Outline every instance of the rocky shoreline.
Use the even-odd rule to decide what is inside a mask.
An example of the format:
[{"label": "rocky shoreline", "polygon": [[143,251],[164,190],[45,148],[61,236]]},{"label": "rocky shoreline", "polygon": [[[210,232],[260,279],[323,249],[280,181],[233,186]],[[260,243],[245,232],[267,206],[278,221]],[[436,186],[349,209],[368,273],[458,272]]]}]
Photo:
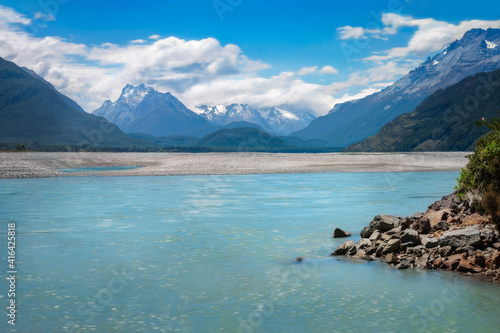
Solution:
[{"label": "rocky shoreline", "polygon": [[331,256],[345,255],[355,258],[369,261],[374,260],[381,260],[398,269],[418,268],[425,269],[441,269],[460,272],[478,278],[500,283],[500,239],[499,234],[494,225],[489,222],[489,217],[480,214],[474,206],[465,201],[460,201],[456,194],[451,194],[429,206],[425,213],[418,213],[411,217],[398,217],[387,215],[378,215],[360,233],[361,239],[357,244],[353,241],[349,240],[340,245]]}]

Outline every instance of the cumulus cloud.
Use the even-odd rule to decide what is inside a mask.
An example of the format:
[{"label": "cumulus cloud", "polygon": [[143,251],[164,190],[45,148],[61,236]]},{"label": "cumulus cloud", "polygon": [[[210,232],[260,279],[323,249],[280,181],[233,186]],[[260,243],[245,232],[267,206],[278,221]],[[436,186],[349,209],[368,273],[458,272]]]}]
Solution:
[{"label": "cumulus cloud", "polygon": [[322,74],[328,74],[335,75],[339,73],[339,71],[333,67],[331,66],[324,66],[323,68],[319,70],[319,73]]},{"label": "cumulus cloud", "polygon": [[410,16],[404,16],[392,13],[387,13],[382,15],[382,21],[385,26],[379,33],[388,35],[395,34],[401,29],[407,27],[417,28],[407,45],[408,46],[393,48],[385,51],[380,55],[367,56],[364,60],[377,62],[405,57],[412,55],[421,57],[429,53],[439,51],[452,42],[461,38],[469,30],[476,28],[488,29],[489,28],[500,28],[500,20],[493,21],[473,20],[463,21],[457,24],[454,24],[429,18],[423,19],[415,19]]},{"label": "cumulus cloud", "polygon": [[[420,20],[394,14],[383,15],[385,27],[379,31],[371,30],[347,29],[339,30],[342,37],[351,38],[381,37],[397,33],[403,27],[418,27],[407,47],[389,50],[382,54],[374,55],[384,59],[369,59],[379,61],[372,69],[354,71],[347,80],[322,85],[305,82],[301,76],[313,74],[338,74],[338,70],[331,66],[319,66],[303,67],[298,72],[286,71],[270,77],[262,77],[261,71],[270,68],[264,61],[247,57],[238,46],[232,44],[222,45],[216,38],[207,38],[200,40],[184,40],[179,38],[156,35],[134,40],[122,45],[107,43],[99,45],[88,45],[70,42],[60,37],[36,37],[21,29],[20,25],[28,26],[33,23],[31,19],[9,8],[0,6],[0,56],[33,70],[50,82],[60,91],[74,99],[89,111],[96,109],[107,99],[116,100],[124,85],[145,83],[162,92],[170,91],[191,109],[200,104],[217,104],[246,103],[255,108],[284,107],[295,112],[311,112],[317,115],[325,114],[337,103],[366,96],[386,86],[416,66],[404,56],[412,52],[426,52],[441,46],[446,41],[473,27],[488,27],[493,25],[487,21],[468,21],[455,25],[430,19]],[[431,33],[427,38],[423,32]],[[456,28],[459,32],[449,33]]]},{"label": "cumulus cloud", "polygon": [[300,69],[297,73],[297,75],[302,76],[308,75],[316,73],[318,66],[313,66],[311,67],[304,67]]}]

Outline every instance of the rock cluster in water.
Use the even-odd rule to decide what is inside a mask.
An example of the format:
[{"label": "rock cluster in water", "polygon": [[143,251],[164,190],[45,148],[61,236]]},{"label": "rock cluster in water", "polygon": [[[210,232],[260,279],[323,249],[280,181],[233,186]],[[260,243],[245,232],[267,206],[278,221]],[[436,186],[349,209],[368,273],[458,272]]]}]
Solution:
[{"label": "rock cluster in water", "polygon": [[454,193],[432,204],[425,213],[418,213],[411,217],[402,218],[388,215],[378,215],[361,232],[361,239],[357,244],[353,241],[349,240],[340,245],[331,255],[348,255],[359,259],[370,260],[383,260],[398,269],[405,269],[414,267],[428,269],[444,269],[466,273],[472,275],[481,276],[500,283],[500,240],[498,232],[490,222],[488,217],[480,214],[466,202],[461,202]]}]

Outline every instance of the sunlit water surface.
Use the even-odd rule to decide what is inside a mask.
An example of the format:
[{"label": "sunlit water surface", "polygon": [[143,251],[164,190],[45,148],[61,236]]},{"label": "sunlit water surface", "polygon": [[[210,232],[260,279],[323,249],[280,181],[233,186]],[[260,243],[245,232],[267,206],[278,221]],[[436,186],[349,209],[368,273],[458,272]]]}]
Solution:
[{"label": "sunlit water surface", "polygon": [[[334,240],[331,236],[336,226],[354,233],[353,240],[359,240],[359,232],[375,215],[383,213],[404,216],[425,210],[429,204],[452,191],[458,173],[360,173],[346,174],[326,173],[321,174],[165,177],[103,177],[8,180],[0,180],[0,214],[1,224],[0,255],[2,272],[7,272],[7,221],[17,224],[17,332],[466,332],[498,332],[500,323],[500,287],[489,283],[477,282],[453,273],[418,270],[398,271],[381,262],[356,262],[346,258],[333,258],[328,255],[344,240]],[[7,282],[0,284],[2,308],[8,305]],[[2,332],[13,329],[4,313],[0,326]],[[294,262],[297,255],[306,259],[300,263]]]}]

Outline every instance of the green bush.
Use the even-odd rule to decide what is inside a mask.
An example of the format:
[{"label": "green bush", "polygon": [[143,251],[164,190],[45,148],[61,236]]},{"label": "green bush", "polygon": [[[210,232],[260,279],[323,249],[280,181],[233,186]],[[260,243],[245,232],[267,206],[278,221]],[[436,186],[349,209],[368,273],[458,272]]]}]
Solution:
[{"label": "green bush", "polygon": [[494,118],[487,122],[483,120],[480,124],[485,125],[490,129],[490,132],[478,140],[473,154],[468,156],[469,160],[468,164],[462,171],[456,188],[459,198],[464,199],[468,193],[478,194],[484,198],[480,203],[485,212],[491,215],[493,221],[500,231],[500,118]]}]

